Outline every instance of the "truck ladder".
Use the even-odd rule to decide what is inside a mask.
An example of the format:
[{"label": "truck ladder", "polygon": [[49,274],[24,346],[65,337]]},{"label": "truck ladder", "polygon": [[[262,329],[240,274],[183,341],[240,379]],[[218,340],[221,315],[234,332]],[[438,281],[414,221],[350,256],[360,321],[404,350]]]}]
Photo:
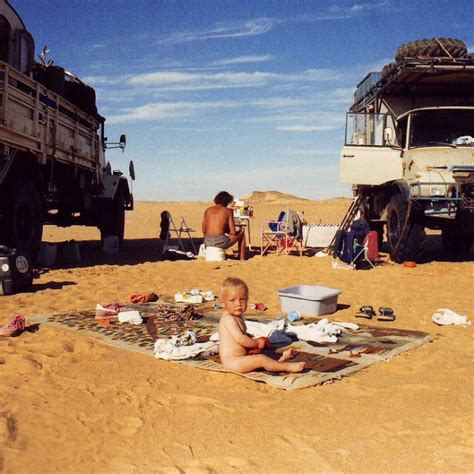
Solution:
[{"label": "truck ladder", "polygon": [[[366,193],[364,191],[360,191],[354,198],[348,210],[340,224],[338,230],[344,232],[348,230],[352,224],[357,213],[360,209],[360,206],[366,197]],[[333,248],[336,238],[336,234],[335,234],[327,248],[325,250],[326,253],[330,254]]]}]

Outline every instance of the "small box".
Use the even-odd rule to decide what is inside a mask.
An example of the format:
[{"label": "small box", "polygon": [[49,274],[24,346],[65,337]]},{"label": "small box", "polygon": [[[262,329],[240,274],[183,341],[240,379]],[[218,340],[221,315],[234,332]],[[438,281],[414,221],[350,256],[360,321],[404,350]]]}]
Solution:
[{"label": "small box", "polygon": [[341,290],[322,286],[306,285],[299,285],[279,290],[278,295],[280,296],[281,310],[284,312],[289,312],[295,310],[299,311],[302,315],[311,316],[316,316],[334,313],[337,308],[337,301]]},{"label": "small box", "polygon": [[40,246],[40,250],[37,259],[37,263],[42,266],[49,267],[54,267],[56,262],[57,254],[57,244],[55,243],[42,242]]}]

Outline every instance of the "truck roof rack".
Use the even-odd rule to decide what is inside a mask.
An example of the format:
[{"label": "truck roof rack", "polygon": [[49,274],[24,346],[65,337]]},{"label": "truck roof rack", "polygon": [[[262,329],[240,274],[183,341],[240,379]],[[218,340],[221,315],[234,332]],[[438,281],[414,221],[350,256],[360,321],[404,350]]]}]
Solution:
[{"label": "truck roof rack", "polygon": [[456,59],[432,57],[428,58],[407,58],[394,64],[382,73],[369,73],[358,85],[354,97],[354,102],[350,111],[358,110],[364,104],[369,103],[376,97],[382,94],[405,94],[413,91],[420,95],[441,93],[445,90],[455,88],[458,93],[465,93],[471,97],[474,87],[474,59],[470,57]]}]

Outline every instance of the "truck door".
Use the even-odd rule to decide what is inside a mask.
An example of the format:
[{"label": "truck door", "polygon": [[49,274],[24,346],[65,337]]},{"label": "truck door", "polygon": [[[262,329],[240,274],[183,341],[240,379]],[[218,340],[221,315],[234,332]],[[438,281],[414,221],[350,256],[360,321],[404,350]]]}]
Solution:
[{"label": "truck door", "polygon": [[341,183],[364,185],[378,185],[402,178],[402,169],[401,148],[398,143],[393,117],[387,114],[347,113],[345,144],[342,150],[340,160],[339,178]]}]

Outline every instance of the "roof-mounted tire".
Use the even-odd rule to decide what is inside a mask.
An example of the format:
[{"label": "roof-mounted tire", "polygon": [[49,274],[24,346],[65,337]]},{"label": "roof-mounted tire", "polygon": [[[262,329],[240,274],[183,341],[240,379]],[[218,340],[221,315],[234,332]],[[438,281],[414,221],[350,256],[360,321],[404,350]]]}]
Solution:
[{"label": "roof-mounted tire", "polygon": [[467,49],[464,41],[458,39],[448,38],[433,38],[431,39],[424,39],[406,43],[398,48],[395,57],[397,61],[401,61],[406,58],[431,57],[446,57],[458,58],[465,57],[467,53]]}]

